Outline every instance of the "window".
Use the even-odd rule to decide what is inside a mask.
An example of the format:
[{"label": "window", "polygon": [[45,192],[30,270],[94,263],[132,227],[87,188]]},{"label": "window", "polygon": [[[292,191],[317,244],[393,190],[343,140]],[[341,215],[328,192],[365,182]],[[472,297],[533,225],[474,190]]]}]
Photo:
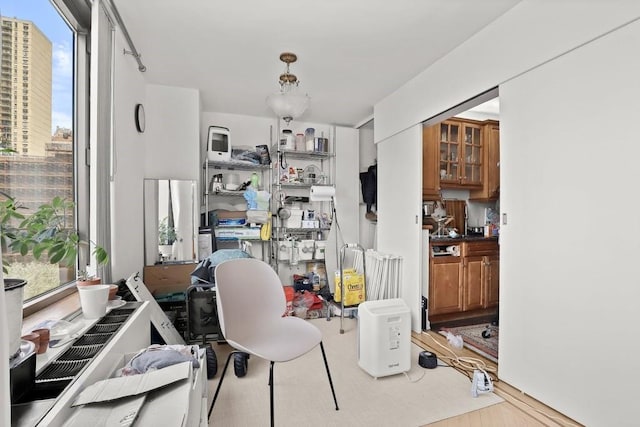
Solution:
[{"label": "window", "polygon": [[[9,36],[1,46],[4,57],[12,60],[10,76],[1,76],[0,97],[10,99],[14,109],[9,121],[3,121],[0,130],[2,148],[12,148],[17,152],[0,154],[0,201],[6,201],[8,195],[22,207],[17,211],[26,216],[32,215],[42,204],[49,203],[57,196],[74,203],[75,208],[65,212],[59,219],[68,229],[84,229],[76,220],[78,212],[88,208],[77,201],[77,184],[86,175],[74,159],[87,138],[82,135],[74,135],[78,126],[88,120],[88,112],[74,110],[75,106],[89,104],[81,101],[88,79],[88,69],[83,69],[77,64],[88,64],[88,59],[78,60],[77,54],[87,55],[85,35],[88,24],[70,13],[69,10],[86,13],[88,6],[83,0],[4,0],[1,12],[3,36]],[[31,251],[23,255],[6,247],[6,240],[3,239],[2,254],[6,269],[5,277],[18,277],[26,280],[25,301],[49,294],[75,279],[76,265],[49,264],[46,252],[37,261]],[[22,37],[10,38],[13,28],[22,28]],[[15,221],[9,225],[19,229],[19,222]],[[22,57],[15,56],[18,50],[24,52]],[[28,109],[29,104],[38,105],[32,110]],[[23,112],[18,117],[15,106]],[[22,75],[22,82],[17,83],[18,75]]]}]

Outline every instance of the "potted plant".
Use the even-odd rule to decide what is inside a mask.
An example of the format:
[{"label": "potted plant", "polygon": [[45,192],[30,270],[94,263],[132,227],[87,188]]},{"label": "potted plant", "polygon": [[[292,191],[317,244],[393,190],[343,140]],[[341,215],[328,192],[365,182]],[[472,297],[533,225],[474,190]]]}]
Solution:
[{"label": "potted plant", "polygon": [[159,251],[161,255],[164,259],[170,258],[172,254],[172,248],[173,244],[177,239],[175,227],[168,223],[168,217],[164,217],[159,223],[158,232],[158,237]]},{"label": "potted plant", "polygon": [[[82,241],[74,227],[69,227],[67,213],[72,212],[75,206],[74,202],[68,201],[56,196],[50,203],[41,205],[31,216],[25,216],[20,212],[24,207],[12,197],[2,193],[5,199],[0,201],[0,244],[5,255],[9,248],[23,256],[31,253],[36,261],[46,256],[49,263],[65,267],[75,266],[79,245],[94,245],[93,253],[99,266],[108,263],[109,257],[105,249],[90,241]],[[8,306],[7,320],[9,324],[10,350],[12,355],[18,349],[19,345],[20,332],[22,328],[22,309],[24,290],[27,281],[20,279],[4,279],[4,286],[5,296],[10,295],[10,302]],[[3,272],[7,273],[8,257],[2,256]]]},{"label": "potted plant", "polygon": [[[0,202],[0,237],[3,248],[13,250],[24,256],[30,252],[37,261],[46,256],[49,263],[68,267],[75,266],[80,245],[94,246],[93,252],[98,265],[104,265],[109,261],[109,256],[105,249],[91,241],[81,240],[76,229],[68,224],[68,213],[73,211],[76,203],[56,196],[51,202],[41,205],[29,216],[25,216],[19,211],[25,208],[12,197],[5,194],[6,199]],[[87,279],[86,272],[79,272],[80,279]],[[3,259],[3,271],[7,272],[6,263]]]},{"label": "potted plant", "polygon": [[101,278],[94,275],[90,275],[86,270],[82,269],[77,271],[76,278],[76,282],[77,286],[85,286],[101,284]]}]

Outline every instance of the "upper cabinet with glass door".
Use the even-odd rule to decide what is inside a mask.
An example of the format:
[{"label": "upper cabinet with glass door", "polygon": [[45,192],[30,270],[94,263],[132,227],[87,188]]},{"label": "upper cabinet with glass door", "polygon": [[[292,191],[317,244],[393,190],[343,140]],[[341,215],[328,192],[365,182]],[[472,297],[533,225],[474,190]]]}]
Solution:
[{"label": "upper cabinet with glass door", "polygon": [[440,183],[442,188],[453,187],[482,187],[482,149],[483,151],[481,125],[465,120],[450,119],[440,123],[439,148]]}]

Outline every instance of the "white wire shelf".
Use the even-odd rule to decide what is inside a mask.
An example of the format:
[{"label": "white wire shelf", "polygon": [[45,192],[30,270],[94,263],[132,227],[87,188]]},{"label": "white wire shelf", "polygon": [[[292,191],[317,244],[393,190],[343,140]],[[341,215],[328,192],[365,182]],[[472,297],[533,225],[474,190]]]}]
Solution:
[{"label": "white wire shelf", "polygon": [[264,165],[252,163],[251,162],[239,161],[229,160],[231,161],[207,161],[203,164],[203,168],[207,168],[207,165],[211,169],[217,169],[240,170],[267,170],[271,168],[271,165]]}]

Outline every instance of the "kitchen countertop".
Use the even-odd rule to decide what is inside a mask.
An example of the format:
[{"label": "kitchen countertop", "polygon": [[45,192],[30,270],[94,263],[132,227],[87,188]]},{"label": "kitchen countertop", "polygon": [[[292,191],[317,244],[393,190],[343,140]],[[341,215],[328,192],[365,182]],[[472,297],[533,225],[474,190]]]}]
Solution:
[{"label": "kitchen countertop", "polygon": [[462,236],[454,238],[448,237],[438,237],[431,235],[430,238],[430,243],[433,244],[459,243],[473,241],[498,241],[498,236],[487,237],[480,235],[472,235]]}]

